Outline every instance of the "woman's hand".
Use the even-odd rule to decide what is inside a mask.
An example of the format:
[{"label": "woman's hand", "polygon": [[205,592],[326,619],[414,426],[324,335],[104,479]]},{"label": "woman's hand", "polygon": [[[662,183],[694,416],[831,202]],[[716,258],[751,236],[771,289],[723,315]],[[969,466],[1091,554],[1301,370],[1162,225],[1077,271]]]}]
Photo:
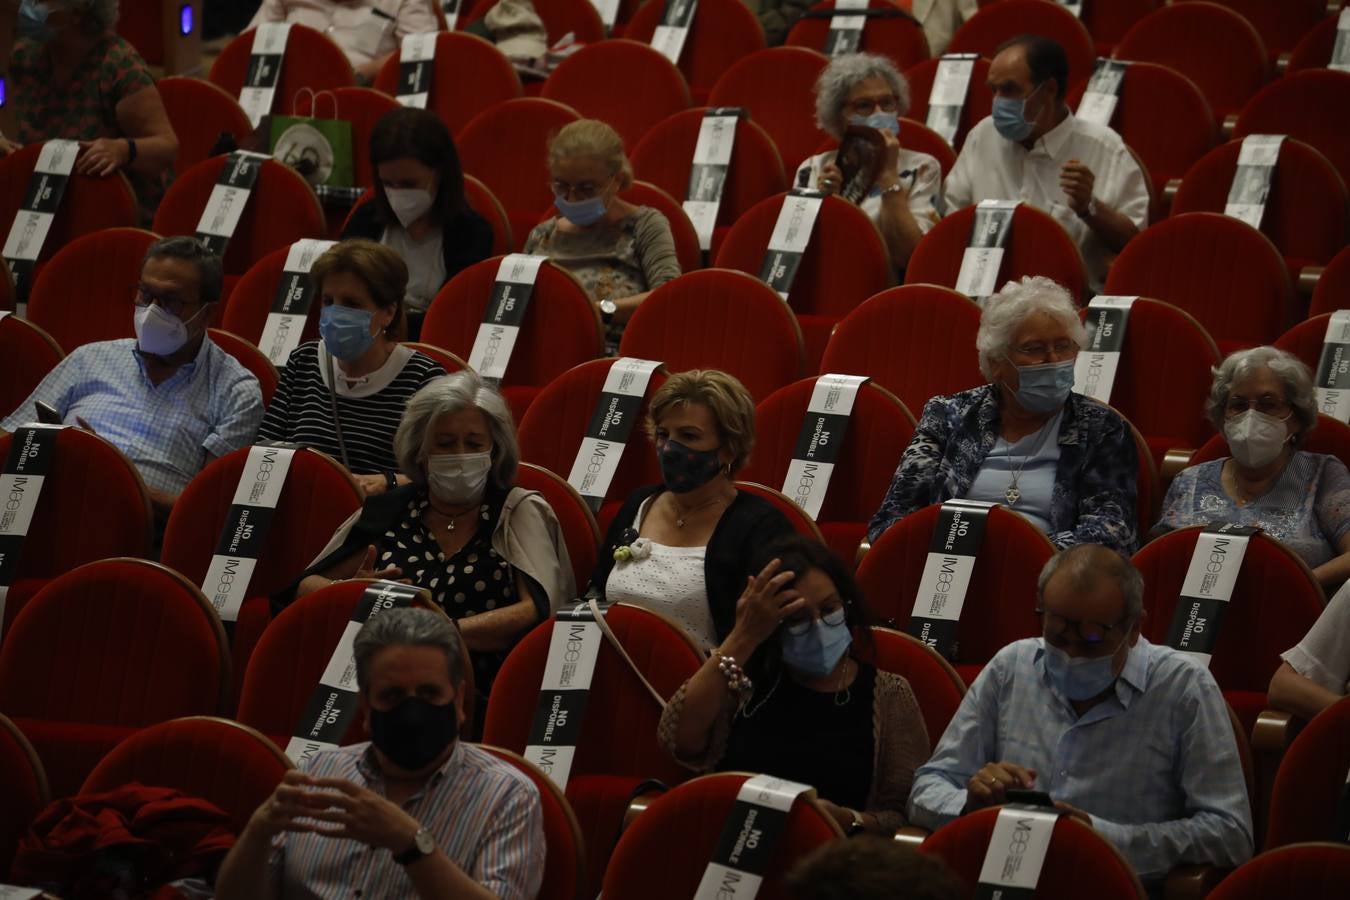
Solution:
[{"label": "woman's hand", "polygon": [[23,148],[21,145],[0,134],[0,156],[6,156]]},{"label": "woman's hand", "polygon": [[735,624],[725,646],[746,645],[752,650],[773,634],[782,621],[804,608],[806,601],[798,591],[788,586],[797,575],[790,571],[780,571],[781,561],[774,558],[758,574],[748,579],[746,588],[737,602]]},{"label": "woman's hand", "polygon": [[352,476],[365,496],[369,497],[385,493],[388,488],[387,477],[381,474],[357,474]]},{"label": "woman's hand", "polygon": [[109,176],[127,164],[130,157],[130,147],[125,139],[101,138],[94,141],[80,141],[82,152],[75,163],[75,169],[78,173],[100,177]]},{"label": "woman's hand", "polygon": [[842,170],[831,160],[823,165],[817,183],[817,190],[827,194],[836,194],[841,190],[843,179]]},{"label": "woman's hand", "polygon": [[377,548],[373,545],[369,545],[353,579],[398,580],[406,584],[411,584],[410,579],[399,579],[402,574],[401,568],[394,566],[389,566],[379,570],[375,569],[377,554]]}]

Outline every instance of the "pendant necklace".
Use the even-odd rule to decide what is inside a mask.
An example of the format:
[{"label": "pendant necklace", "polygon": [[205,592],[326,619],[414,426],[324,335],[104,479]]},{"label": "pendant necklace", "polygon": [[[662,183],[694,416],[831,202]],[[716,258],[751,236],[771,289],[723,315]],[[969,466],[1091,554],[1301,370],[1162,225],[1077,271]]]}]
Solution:
[{"label": "pendant necklace", "polygon": [[[719,497],[714,497],[709,501],[677,514],[675,521],[678,528],[684,528],[686,523],[687,517],[693,513],[717,503],[721,502],[723,498]],[[676,506],[678,510],[678,502]]]},{"label": "pendant necklace", "polygon": [[[1022,456],[1020,464],[1010,471],[1010,482],[1004,492],[1004,496],[1009,506],[1015,506],[1022,496],[1018,483],[1023,470],[1030,459],[1039,453],[1049,432],[1048,426],[1052,423],[1048,422],[1038,430],[1040,435],[1035,445],[1030,452]],[[1011,450],[1011,442],[1008,446]]]},{"label": "pendant necklace", "polygon": [[465,516],[478,510],[478,506],[475,506],[455,514],[443,513],[448,519],[448,523],[445,530],[451,533],[455,533],[457,526],[457,519],[465,517]]}]

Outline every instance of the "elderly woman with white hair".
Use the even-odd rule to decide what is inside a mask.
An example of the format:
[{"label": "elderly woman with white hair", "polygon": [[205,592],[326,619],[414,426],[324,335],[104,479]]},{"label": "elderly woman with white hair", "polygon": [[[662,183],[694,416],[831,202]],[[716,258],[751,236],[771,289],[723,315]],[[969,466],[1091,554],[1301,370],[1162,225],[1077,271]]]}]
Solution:
[{"label": "elderly woman with white hair", "polygon": [[[874,129],[885,149],[874,181],[857,186],[858,206],[873,219],[883,236],[893,267],[903,269],[919,240],[937,221],[938,213],[934,201],[941,188],[942,175],[939,163],[931,156],[902,147],[899,120],[910,108],[910,92],[906,80],[889,59],[879,55],[858,53],[837,57],[824,69],[816,84],[816,120],[821,130],[842,141],[850,125]],[[838,158],[841,151],[832,149],[805,160],[798,168],[795,183],[800,187],[813,187],[832,195],[846,188],[845,174]]]},{"label": "elderly woman with white hair", "polygon": [[998,503],[1026,516],[1059,548],[1095,542],[1129,555],[1136,547],[1137,452],[1129,427],[1118,413],[1095,400],[1072,392],[1075,357],[1087,338],[1069,292],[1045,276],[1032,276],[1008,284],[985,302],[976,341],[981,370],[990,383],[970,390],[929,400],[879,511],[869,525],[869,539],[874,543],[889,526],[926,506],[955,498]]},{"label": "elderly woman with white hair", "polygon": [[476,689],[485,695],[506,653],[525,632],[576,595],[576,586],[560,526],[552,509],[540,494],[515,486],[519,452],[510,411],[500,394],[469,370],[432,380],[409,400],[394,440],[400,467],[411,483],[366,499],[363,508],[343,525],[300,580],[296,593],[302,596],[337,581],[355,578],[400,579],[431,591],[432,597],[457,623],[475,662]]},{"label": "elderly woman with white hair", "polygon": [[1187,468],[1172,481],[1155,534],[1191,525],[1231,523],[1258,527],[1294,550],[1311,568],[1324,586],[1338,585],[1350,577],[1350,473],[1337,457],[1300,450],[1317,420],[1317,407],[1311,373],[1299,359],[1274,347],[1264,346],[1231,353],[1216,369],[1205,412],[1209,420],[1226,439],[1231,456]]}]

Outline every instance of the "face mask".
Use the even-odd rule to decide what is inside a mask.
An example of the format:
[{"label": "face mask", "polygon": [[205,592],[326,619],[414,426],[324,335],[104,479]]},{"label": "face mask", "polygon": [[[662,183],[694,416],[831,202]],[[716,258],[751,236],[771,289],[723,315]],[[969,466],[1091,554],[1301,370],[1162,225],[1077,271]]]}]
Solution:
[{"label": "face mask", "polygon": [[400,223],[405,229],[418,220],[431,209],[434,199],[429,191],[419,188],[406,189],[386,188],[385,193],[391,208]]},{"label": "face mask", "polygon": [[999,97],[994,97],[992,105],[992,115],[996,131],[1007,140],[1018,142],[1026,140],[1034,129],[1034,123],[1028,120],[1025,114],[1027,101],[1039,91],[1039,85],[1025,98],[1018,99]]},{"label": "face mask", "polygon": [[1225,423],[1224,430],[1232,457],[1241,465],[1252,468],[1258,468],[1269,464],[1278,457],[1289,437],[1288,429],[1285,423],[1289,417],[1282,419],[1252,409],[1248,410]]},{"label": "face mask", "polygon": [[853,116],[850,120],[850,124],[868,127],[881,131],[889,131],[898,137],[900,130],[898,113],[878,110],[867,116]]},{"label": "face mask", "polygon": [[604,217],[607,210],[605,202],[602,197],[598,196],[579,202],[571,202],[561,195],[556,195],[555,200],[555,206],[564,217],[578,227],[587,227],[594,224]]},{"label": "face mask", "polygon": [[658,450],[658,457],[665,486],[674,493],[686,493],[707,484],[722,468],[718,448],[700,451],[691,449],[676,440],[669,439]]},{"label": "face mask", "polygon": [[373,344],[374,336],[369,329],[374,315],[371,311],[332,304],[321,308],[319,331],[326,347],[332,356],[344,362],[359,359]]},{"label": "face mask", "polygon": [[54,31],[48,23],[50,11],[46,4],[29,0],[23,0],[19,7],[16,25],[20,36],[39,42],[45,43],[54,37]]},{"label": "face mask", "polygon": [[795,632],[791,626],[786,626],[779,632],[783,662],[793,669],[811,677],[824,677],[832,672],[851,644],[851,634],[847,625],[844,611],[840,609],[812,622],[802,632]]},{"label": "face mask", "polygon": [[1062,407],[1071,392],[1074,381],[1074,361],[1070,359],[1062,362],[1017,367],[1019,378],[1019,386],[1015,394],[1018,404],[1029,413],[1038,414],[1052,413]]},{"label": "face mask", "polygon": [[[1061,649],[1046,643],[1044,659],[1047,673],[1053,686],[1071,701],[1084,701],[1099,696],[1112,685],[1117,677],[1114,665],[1115,655],[1095,658],[1073,658]],[[1127,649],[1128,659],[1128,644],[1123,644]]]},{"label": "face mask", "polygon": [[461,454],[435,454],[427,457],[427,477],[429,486],[434,496],[444,502],[454,504],[467,503],[482,497],[492,465],[491,452]]},{"label": "face mask", "polygon": [[189,337],[187,325],[183,320],[161,308],[156,302],[146,307],[137,307],[134,314],[134,326],[139,348],[145,353],[157,356],[170,356],[182,348],[187,342]]},{"label": "face mask", "polygon": [[418,771],[439,757],[458,737],[458,709],[453,702],[438,706],[415,696],[410,696],[388,711],[369,710],[371,742],[396,765],[406,771]]}]

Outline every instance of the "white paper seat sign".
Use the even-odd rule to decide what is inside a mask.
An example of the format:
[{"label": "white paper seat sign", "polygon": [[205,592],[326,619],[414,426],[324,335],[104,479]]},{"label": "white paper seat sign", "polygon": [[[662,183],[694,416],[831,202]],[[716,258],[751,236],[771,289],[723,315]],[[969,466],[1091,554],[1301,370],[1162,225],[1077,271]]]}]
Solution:
[{"label": "white paper seat sign", "polygon": [[697,0],[666,0],[661,23],[655,28],[650,44],[674,64],[678,64],[685,43],[697,8]]},{"label": "white paper seat sign", "polygon": [[777,846],[786,831],[791,810],[797,798],[804,794],[815,794],[811,786],[765,775],[755,775],[744,782],[725,822],[713,853],[694,896],[694,900],[749,900],[756,896]]},{"label": "white paper seat sign", "polygon": [[480,326],[470,353],[468,363],[480,376],[497,385],[504,376],[530,300],[540,267],[547,257],[512,253],[505,256],[499,266],[484,320]]},{"label": "white paper seat sign", "polygon": [[948,143],[954,146],[978,53],[962,53],[958,54],[945,54],[940,58],[929,97],[926,124],[931,129],[943,136]]},{"label": "white paper seat sign", "polygon": [[661,362],[634,358],[620,358],[610,368],[568,478],[568,483],[577,490],[593,511],[598,511],[603,503],[639,416],[641,406],[650,384],[651,374],[660,366]]},{"label": "white paper seat sign", "polygon": [[434,62],[438,33],[434,32],[406,34],[401,43],[399,62],[399,77],[396,98],[402,106],[426,109],[434,75]]},{"label": "white paper seat sign", "polygon": [[455,31],[457,27],[458,19],[462,5],[462,0],[443,0],[441,7],[445,20],[445,31]]},{"label": "white paper seat sign", "polygon": [[779,294],[784,301],[788,300],[791,287],[805,251],[809,243],[825,194],[814,190],[795,187],[785,196],[758,276]]},{"label": "white paper seat sign", "polygon": [[826,374],[816,380],[781,491],[799,506],[814,520],[818,518],[826,496],[834,467],[840,455],[857,393],[869,378],[865,376]]},{"label": "white paper seat sign", "polygon": [[250,198],[263,162],[270,159],[269,155],[239,150],[231,153],[226,159],[196,228],[196,238],[216,255],[222,257]]},{"label": "white paper seat sign", "polygon": [[996,504],[963,500],[951,500],[942,504],[932,536],[919,588],[906,631],[948,659],[956,659],[958,652],[957,627],[976,561],[981,548],[989,512]]},{"label": "white paper seat sign", "polygon": [[0,629],[3,628],[5,604],[9,587],[15,580],[22,551],[46,478],[53,476],[52,463],[55,454],[58,434],[62,427],[33,424],[20,427],[12,435],[10,449],[0,473],[0,494],[3,504],[0,508]]},{"label": "white paper seat sign", "polygon": [[836,0],[827,35],[824,50],[825,56],[834,57],[855,53],[860,50],[861,40],[867,19],[865,14],[848,15],[846,11],[864,11],[868,9],[870,0]]},{"label": "white paper seat sign", "polygon": [[1129,62],[1099,57],[1096,61],[1095,68],[1076,112],[1076,117],[1083,120],[1109,126],[1121,94]]},{"label": "white paper seat sign", "polygon": [[246,78],[240,96],[240,104],[254,127],[258,127],[263,117],[270,113],[281,73],[290,27],[290,23],[267,23],[256,26]]},{"label": "white paper seat sign", "polygon": [[600,627],[595,621],[589,605],[582,603],[561,609],[556,613],[537,706],[523,756],[543,771],[561,789],[565,789],[569,778],[603,635]]},{"label": "white paper seat sign", "polygon": [[241,605],[248,595],[249,583],[262,551],[296,448],[261,443],[251,447],[244,463],[236,490],[201,589],[224,622],[236,622]]},{"label": "white paper seat sign", "polygon": [[1254,527],[1226,524],[1206,528],[1199,533],[1165,643],[1176,650],[1190,654],[1208,666],[1225,610],[1231,598],[1251,536],[1260,530]]},{"label": "white paper seat sign", "polygon": [[1334,70],[1350,72],[1350,6],[1346,6],[1341,9],[1338,19],[1334,45],[1328,67]]},{"label": "white paper seat sign", "polygon": [[1073,391],[1109,404],[1123,346],[1130,310],[1137,297],[1097,295],[1089,302],[1086,324],[1088,344],[1076,357]]},{"label": "white paper seat sign", "polygon": [[429,600],[430,594],[424,589],[389,581],[378,581],[368,586],[354,608],[351,618],[332,653],[318,684],[307,705],[285,750],[292,761],[301,766],[317,751],[336,749],[354,721],[358,706],[358,689],[354,656],[354,638],[364,624],[378,615],[391,609],[410,606],[419,595]]},{"label": "white paper seat sign", "polygon": [[317,292],[308,274],[314,261],[337,242],[327,240],[302,239],[293,243],[290,247],[274,297],[271,311],[268,316],[258,345],[276,367],[284,367],[291,352],[299,345],[307,318]]},{"label": "white paper seat sign", "polygon": [[18,300],[26,300],[32,272],[62,201],[79,149],[78,141],[50,140],[43,144],[19,208],[16,212],[1,253],[9,268]]},{"label": "white paper seat sign", "polygon": [[1059,0],[1060,4],[1071,12],[1077,17],[1081,19],[1082,14],[1083,0]]},{"label": "white paper seat sign", "polygon": [[599,15],[605,28],[606,36],[612,32],[617,21],[621,0],[590,0]]},{"label": "white paper seat sign", "polygon": [[1340,421],[1350,423],[1350,310],[1339,310],[1331,313],[1317,370],[1315,385],[1319,412],[1332,416]]},{"label": "white paper seat sign", "polygon": [[1239,152],[1238,161],[1224,211],[1226,215],[1236,218],[1256,228],[1260,228],[1274,172],[1285,135],[1256,135],[1245,136]]},{"label": "white paper seat sign", "polygon": [[1036,888],[1051,841],[1055,825],[1060,814],[1052,809],[1009,803],[1000,808],[982,865],[975,894],[976,900],[1029,900],[1036,896]]},{"label": "white paper seat sign", "polygon": [[1004,200],[985,200],[977,204],[969,244],[963,256],[955,289],[978,301],[995,293],[1007,240],[1011,230],[1014,212],[1020,201]]},{"label": "white paper seat sign", "polygon": [[700,124],[684,207],[698,235],[700,249],[707,252],[710,248],[733,151],[737,121],[746,116],[745,109],[734,107],[708,108]]},{"label": "white paper seat sign", "polygon": [[37,900],[42,897],[44,892],[40,889],[0,884],[0,900]]}]

